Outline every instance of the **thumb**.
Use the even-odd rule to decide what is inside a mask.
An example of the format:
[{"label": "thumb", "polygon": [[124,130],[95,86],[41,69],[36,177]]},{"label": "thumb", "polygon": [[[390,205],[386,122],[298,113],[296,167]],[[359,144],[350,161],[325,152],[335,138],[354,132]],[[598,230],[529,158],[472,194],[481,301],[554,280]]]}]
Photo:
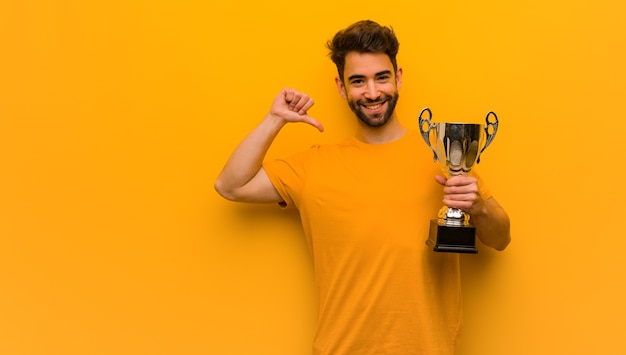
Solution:
[{"label": "thumb", "polygon": [[324,130],[323,125],[316,119],[310,116],[304,112],[290,112],[287,114],[291,117],[291,121],[297,122],[301,122],[306,123],[316,128],[321,132],[325,131]]},{"label": "thumb", "polygon": [[445,176],[438,175],[436,176],[435,177],[435,181],[440,184],[440,185],[445,186],[446,182],[447,182],[447,178],[443,177]]},{"label": "thumb", "polygon": [[319,130],[317,131],[323,132],[324,130],[324,128],[322,124],[317,120],[310,116],[306,115],[305,116],[304,122],[305,122],[313,126]]}]

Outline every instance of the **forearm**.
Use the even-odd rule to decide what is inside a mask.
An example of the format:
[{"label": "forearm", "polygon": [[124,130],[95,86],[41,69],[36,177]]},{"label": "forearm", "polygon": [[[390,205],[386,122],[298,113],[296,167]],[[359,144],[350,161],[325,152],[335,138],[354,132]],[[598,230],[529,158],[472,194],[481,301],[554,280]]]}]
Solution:
[{"label": "forearm", "polygon": [[224,197],[230,199],[234,199],[237,191],[253,179],[262,167],[263,160],[269,148],[280,130],[284,125],[283,121],[269,113],[258,126],[249,134],[244,138],[233,152],[218,177],[215,183],[215,189]]},{"label": "forearm", "polygon": [[493,198],[489,198],[484,204],[481,212],[471,215],[471,222],[476,228],[478,238],[486,245],[500,251],[504,250],[507,247],[511,240],[510,231],[510,221],[508,216],[504,209],[493,199]]}]

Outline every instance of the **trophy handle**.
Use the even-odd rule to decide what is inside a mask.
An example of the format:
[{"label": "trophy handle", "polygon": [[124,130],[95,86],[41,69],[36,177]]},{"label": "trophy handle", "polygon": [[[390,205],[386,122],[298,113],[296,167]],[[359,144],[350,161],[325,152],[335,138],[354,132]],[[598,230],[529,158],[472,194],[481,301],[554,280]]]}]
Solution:
[{"label": "trophy handle", "polygon": [[[430,140],[430,131],[435,128],[435,124],[431,123],[432,113],[429,108],[424,108],[419,115],[418,121],[419,127],[422,137],[428,146],[434,154],[434,161],[437,162],[437,155],[436,151],[432,146]],[[423,118],[422,115],[427,111],[429,115],[428,118]],[[427,125],[428,128],[425,130],[423,125]]]},{"label": "trophy handle", "polygon": [[[498,129],[498,118],[496,114],[492,111],[490,111],[487,115],[485,121],[486,119],[486,125],[484,129],[487,138],[486,139],[484,147],[481,150],[479,154],[477,159],[477,163],[481,162],[480,161],[480,157],[482,153],[491,143],[495,137],[496,133]],[[495,121],[490,123],[489,118],[492,114],[493,115],[495,119]],[[490,128],[493,127],[493,130],[490,134]]]}]

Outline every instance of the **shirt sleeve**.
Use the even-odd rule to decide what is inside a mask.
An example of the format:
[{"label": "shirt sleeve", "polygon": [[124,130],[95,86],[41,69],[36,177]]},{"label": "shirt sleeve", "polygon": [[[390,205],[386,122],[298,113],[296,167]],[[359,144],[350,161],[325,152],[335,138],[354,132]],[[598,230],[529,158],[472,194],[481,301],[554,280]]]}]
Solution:
[{"label": "shirt sleeve", "polygon": [[300,204],[302,193],[305,186],[307,173],[310,168],[311,163],[314,154],[318,147],[316,146],[310,149],[293,155],[287,158],[283,158],[267,161],[263,163],[263,167],[272,184],[282,198],[284,202],[279,204],[283,207],[294,207],[298,208]]}]

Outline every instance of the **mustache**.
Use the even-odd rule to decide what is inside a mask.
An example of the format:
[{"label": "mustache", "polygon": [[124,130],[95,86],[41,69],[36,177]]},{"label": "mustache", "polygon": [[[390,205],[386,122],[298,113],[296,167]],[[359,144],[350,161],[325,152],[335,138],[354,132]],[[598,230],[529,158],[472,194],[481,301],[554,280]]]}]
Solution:
[{"label": "mustache", "polygon": [[375,99],[360,99],[356,101],[359,104],[372,104],[383,103],[389,100],[391,96],[385,95]]}]

